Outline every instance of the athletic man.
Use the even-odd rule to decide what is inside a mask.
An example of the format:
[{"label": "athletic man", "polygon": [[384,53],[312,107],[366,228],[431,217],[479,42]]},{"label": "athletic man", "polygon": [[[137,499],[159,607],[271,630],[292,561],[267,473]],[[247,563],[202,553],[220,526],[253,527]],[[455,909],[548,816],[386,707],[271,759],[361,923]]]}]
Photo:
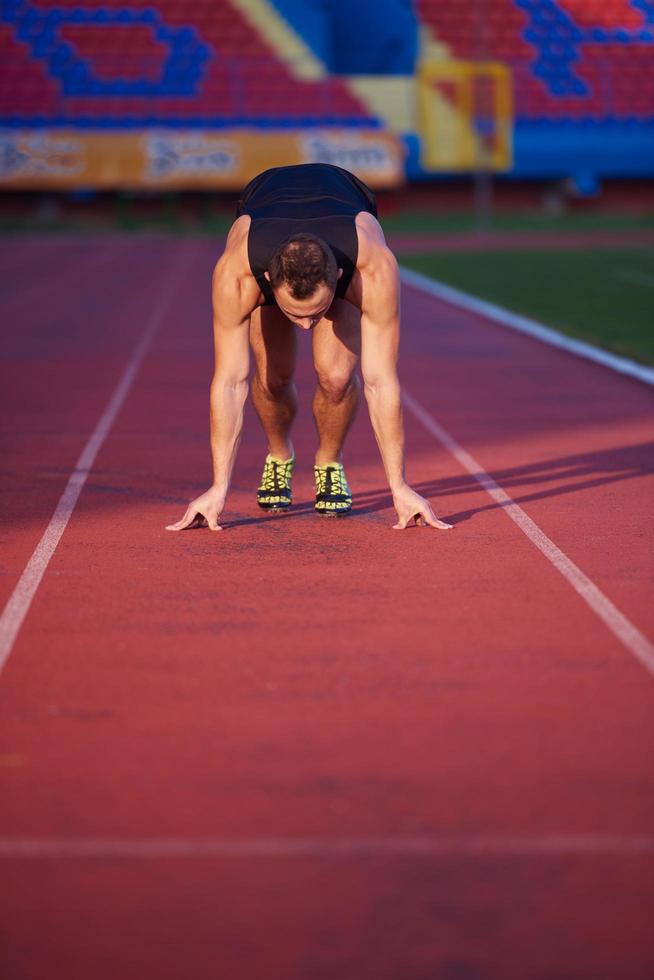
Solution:
[{"label": "athletic man", "polygon": [[312,332],[314,364],[318,382],[312,407],[320,441],[315,459],[316,513],[323,515],[343,515],[351,509],[352,499],[342,462],[342,447],[360,401],[360,383],[356,370],[359,354],[369,414],[398,516],[396,529],[404,529],[413,518],[417,524],[443,529],[451,526],[437,519],[428,501],[411,489],[405,481],[400,390],[396,369],[399,335],[399,280],[397,262],[385,243],[372,191],[348,171],[322,163],[274,168],[257,176],[245,188],[223,253],[214,270],[212,295],[214,315],[215,371],[211,387],[211,444],[214,477],[212,487],[190,503],[182,519],[166,529],[177,530],[200,524],[218,531],[240,438],[249,371],[249,344],[254,354],[256,369],[252,385],[253,401],[269,445],[257,498],[260,508],[282,510],[292,504],[292,474],[295,458],[290,434],[297,407],[293,380],[298,328]]}]

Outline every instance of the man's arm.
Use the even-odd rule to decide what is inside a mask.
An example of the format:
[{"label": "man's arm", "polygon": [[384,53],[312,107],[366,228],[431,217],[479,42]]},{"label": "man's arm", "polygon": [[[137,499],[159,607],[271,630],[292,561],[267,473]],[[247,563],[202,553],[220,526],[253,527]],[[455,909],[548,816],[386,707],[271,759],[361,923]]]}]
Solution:
[{"label": "man's arm", "polygon": [[400,283],[398,265],[392,253],[386,246],[378,245],[373,259],[362,272],[361,316],[362,348],[361,362],[365,395],[372,425],[398,515],[397,529],[404,529],[412,518],[418,523],[448,530],[451,526],[437,519],[428,501],[412,490],[405,480],[404,463],[404,438],[400,387],[397,371],[400,325],[400,311],[399,307]]},{"label": "man's arm", "polygon": [[244,285],[238,275],[233,257],[227,250],[217,264],[213,274],[212,289],[215,365],[210,391],[210,433],[213,473],[213,485],[203,494],[190,503],[182,519],[166,529],[181,530],[194,524],[206,522],[212,530],[220,530],[218,519],[223,510],[242,430],[244,404],[248,390],[249,356],[249,325],[251,308],[248,304],[249,297],[243,295],[249,284]]},{"label": "man's arm", "polygon": [[380,250],[379,258],[362,278],[362,314],[361,318],[362,346],[361,362],[365,395],[375,436],[379,447],[391,492],[404,484],[403,432],[399,382],[396,369],[399,343],[399,276],[396,262],[389,249]]},{"label": "man's arm", "polygon": [[244,315],[240,292],[240,283],[230,273],[229,267],[223,269],[219,261],[214,273],[212,293],[214,333],[215,367],[210,392],[211,447],[214,485],[225,497],[229,486],[242,428],[244,406],[248,391],[249,357],[249,332],[250,312]]}]

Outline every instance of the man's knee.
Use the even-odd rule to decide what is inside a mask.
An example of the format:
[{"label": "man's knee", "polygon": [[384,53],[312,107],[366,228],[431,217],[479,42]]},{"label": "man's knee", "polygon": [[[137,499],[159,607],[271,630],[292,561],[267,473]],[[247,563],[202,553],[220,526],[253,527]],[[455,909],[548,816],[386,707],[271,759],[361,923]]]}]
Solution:
[{"label": "man's knee", "polygon": [[268,372],[265,376],[256,373],[256,381],[260,389],[265,397],[273,401],[283,400],[293,391],[293,378],[292,374],[286,375]]},{"label": "man's knee", "polygon": [[328,371],[317,371],[318,384],[321,391],[328,400],[336,404],[340,403],[352,390],[358,386],[358,376],[350,372],[346,372],[332,370]]}]

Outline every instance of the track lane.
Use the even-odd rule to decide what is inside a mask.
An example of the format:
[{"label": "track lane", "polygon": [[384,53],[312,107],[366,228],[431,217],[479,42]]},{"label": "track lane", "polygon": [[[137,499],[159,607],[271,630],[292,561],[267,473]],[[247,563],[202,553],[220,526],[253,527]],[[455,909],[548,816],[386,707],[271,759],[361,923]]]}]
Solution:
[{"label": "track lane", "polygon": [[[174,980],[187,971],[190,958],[197,973],[210,974],[218,970],[240,980],[302,980],[313,976],[331,980],[422,978],[481,978],[570,977],[603,980],[647,980],[649,968],[643,942],[649,927],[648,910],[638,899],[649,886],[648,870],[640,860],[564,859],[545,862],[453,859],[434,864],[423,860],[297,861],[291,866],[260,859],[242,863],[203,862],[99,863],[74,868],[47,861],[38,868],[19,862],[8,868],[13,901],[3,918],[21,944],[9,962],[11,980],[46,977],[84,977],[84,964],[92,964],[94,975],[138,980],[145,976]],[[49,924],[37,947],[31,926],[36,921]],[[560,903],[552,901],[554,882]]]},{"label": "track lane", "polygon": [[[654,565],[649,528],[654,514],[652,480],[654,469],[654,394],[649,388],[520,335],[409,288],[405,292],[405,317],[421,327],[413,332],[405,347],[403,370],[414,386],[424,386],[431,394],[421,402],[555,542],[651,640],[654,635],[654,614],[646,583],[651,581]],[[434,360],[423,358],[422,331],[441,349],[442,356]],[[480,430],[478,419],[492,413],[493,425]],[[475,515],[460,510],[452,519],[467,520]],[[452,362],[462,369],[452,372]],[[488,500],[485,508],[497,506]]]},{"label": "track lane", "polygon": [[[78,285],[82,285],[87,265],[95,265],[105,252],[111,240],[104,237],[87,239],[69,235],[38,236],[0,236],[0,287],[3,309],[3,316],[12,315],[20,322],[21,329],[28,328],[30,317],[24,315],[29,305],[39,297],[41,309],[59,288],[62,277],[76,279]],[[13,339],[10,333],[6,339]]]},{"label": "track lane", "polygon": [[[44,581],[0,688],[5,717],[3,836],[162,836],[326,835],[610,833],[629,837],[651,828],[652,685],[608,633],[467,474],[419,426],[408,426],[410,479],[429,491],[441,516],[459,515],[455,532],[391,531],[392,516],[375,445],[363,416],[353,430],[347,465],[360,507],[356,519],[328,524],[311,514],[310,458],[314,440],[307,414],[312,380],[303,344],[297,514],[275,518],[258,514],[253,495],[262,459],[261,436],[249,410],[225,533],[163,534],[162,527],[201,486],[208,464],[205,419],[211,339],[205,323],[207,244],[178,304],[189,319],[170,318],[106,444]],[[13,937],[11,967],[28,962],[30,978],[45,976],[46,962],[73,978],[92,957],[97,976],[173,976],[190,949],[230,965],[231,975],[283,977],[420,977],[438,967],[472,976],[539,977],[566,967],[595,978],[641,980],[652,953],[644,908],[652,894],[650,858],[568,857],[417,862],[380,857],[354,863],[253,861],[141,866],[47,862],[36,869],[7,860],[6,917]],[[569,491],[542,497],[543,515],[562,500],[578,518],[593,492],[593,516],[611,482],[626,490],[642,478],[639,474],[571,492],[558,464],[541,469],[544,447],[574,440],[560,405],[546,413],[544,367],[520,344],[510,373],[503,341],[455,322],[429,335],[422,307],[407,297],[403,375],[479,457],[491,455],[498,482],[513,470],[512,492]],[[516,413],[512,387],[523,369],[536,396],[526,412]],[[153,946],[138,908],[158,908],[166,940]],[[42,928],[40,947],[24,953],[35,915]],[[635,425],[641,409],[620,396],[621,414]],[[642,622],[642,596],[635,590],[632,607]]]},{"label": "track lane", "polygon": [[[79,249],[66,238],[55,240],[60,264],[51,290],[44,295],[39,289],[21,295],[19,326],[8,334],[2,368],[2,384],[6,406],[2,419],[3,463],[2,467],[3,517],[0,539],[3,557],[0,581],[0,605],[3,609],[52,515],[86,440],[93,430],[147,320],[161,284],[162,268],[172,268],[178,248],[172,243],[163,242],[157,253],[148,253],[139,239],[91,241],[85,250],[92,258],[91,265],[79,265]],[[70,301],[71,289],[75,289],[75,302]]]}]

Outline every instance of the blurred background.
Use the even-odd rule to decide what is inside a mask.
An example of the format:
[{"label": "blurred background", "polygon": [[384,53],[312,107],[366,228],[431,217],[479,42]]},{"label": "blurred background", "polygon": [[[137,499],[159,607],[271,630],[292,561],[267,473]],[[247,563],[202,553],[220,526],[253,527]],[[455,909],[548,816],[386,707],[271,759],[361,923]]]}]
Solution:
[{"label": "blurred background", "polygon": [[[627,329],[642,337],[650,326],[654,272],[650,252],[654,205],[654,0],[201,0],[107,2],[64,0],[2,0],[0,27],[0,231],[119,228],[223,234],[231,220],[238,191],[253,175],[270,166],[311,161],[333,162],[355,172],[380,192],[381,217],[406,263],[597,341],[596,318],[614,308],[630,326],[609,325],[598,342],[640,359],[651,358],[651,345],[622,335]],[[568,277],[575,289],[562,288],[561,310],[551,296],[552,275]],[[634,312],[623,316],[626,289]],[[588,303],[588,292],[600,283],[600,295]],[[529,264],[519,276],[515,261]]]}]

